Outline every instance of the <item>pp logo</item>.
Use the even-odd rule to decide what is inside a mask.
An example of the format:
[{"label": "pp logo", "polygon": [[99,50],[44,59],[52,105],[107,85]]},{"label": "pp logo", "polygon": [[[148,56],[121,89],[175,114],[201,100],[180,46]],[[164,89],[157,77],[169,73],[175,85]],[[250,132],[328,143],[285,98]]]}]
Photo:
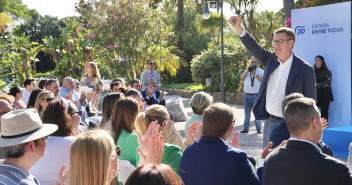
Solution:
[{"label": "pp logo", "polygon": [[295,33],[298,35],[303,35],[305,32],[305,26],[297,26],[295,29]]}]

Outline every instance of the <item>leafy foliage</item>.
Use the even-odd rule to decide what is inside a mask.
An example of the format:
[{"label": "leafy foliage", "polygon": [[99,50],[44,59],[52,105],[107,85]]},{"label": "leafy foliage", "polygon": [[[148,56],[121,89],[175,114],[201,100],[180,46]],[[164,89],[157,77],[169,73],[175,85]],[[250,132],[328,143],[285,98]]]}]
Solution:
[{"label": "leafy foliage", "polygon": [[[117,1],[113,0],[89,1],[80,0],[76,10],[81,13],[89,33],[87,37],[91,40],[92,45],[96,50],[97,58],[100,64],[105,64],[113,69],[117,70],[119,76],[127,75],[127,79],[138,78],[145,68],[145,61],[159,56],[155,53],[161,48],[158,48],[164,37],[168,37],[172,36],[171,30],[167,28],[163,21],[165,14],[156,9],[150,7],[151,0],[135,0],[137,1],[121,0]],[[177,56],[173,56],[171,52],[173,48],[169,48],[167,44],[161,43],[161,47],[170,52],[163,52],[169,56],[165,56],[161,57],[161,67],[157,62],[157,67],[168,70],[172,68],[176,68],[180,66]],[[170,74],[176,74],[172,70]],[[168,39],[164,39],[166,42]]]},{"label": "leafy foliage", "polygon": [[[209,89],[211,91],[219,91],[221,80],[221,58],[220,47],[216,46],[204,52],[194,58],[191,63],[191,67],[192,75],[194,82],[198,83],[205,84],[205,78],[212,78],[213,82]],[[224,49],[224,78],[227,91],[234,92],[240,91],[240,76],[243,71],[247,65],[247,58],[246,51],[243,45],[239,44],[227,45]]]}]

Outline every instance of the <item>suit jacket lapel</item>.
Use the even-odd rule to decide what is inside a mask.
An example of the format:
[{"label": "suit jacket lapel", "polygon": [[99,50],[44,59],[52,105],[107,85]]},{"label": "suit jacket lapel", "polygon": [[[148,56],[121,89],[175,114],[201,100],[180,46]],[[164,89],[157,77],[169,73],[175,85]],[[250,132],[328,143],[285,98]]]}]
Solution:
[{"label": "suit jacket lapel", "polygon": [[288,95],[290,91],[289,91],[292,84],[295,78],[298,73],[300,64],[295,55],[294,53],[293,55],[293,59],[290,70],[286,85],[285,91],[285,95]]}]

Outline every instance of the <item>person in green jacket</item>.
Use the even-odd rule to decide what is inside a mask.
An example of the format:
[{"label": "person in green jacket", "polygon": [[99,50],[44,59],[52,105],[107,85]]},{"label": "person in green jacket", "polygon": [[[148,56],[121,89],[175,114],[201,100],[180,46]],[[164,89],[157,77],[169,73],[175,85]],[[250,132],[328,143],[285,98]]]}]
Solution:
[{"label": "person in green jacket", "polygon": [[164,154],[161,163],[170,165],[177,174],[179,173],[179,166],[182,155],[182,151],[180,147],[169,143],[173,141],[177,140],[178,134],[173,132],[173,130],[177,130],[172,128],[174,127],[166,108],[163,106],[154,104],[156,105],[149,106],[144,112],[139,113],[136,119],[136,129],[141,132],[143,136],[145,135],[149,126],[152,121],[157,121],[160,126],[160,131],[163,132],[162,136],[166,141],[164,149]]}]

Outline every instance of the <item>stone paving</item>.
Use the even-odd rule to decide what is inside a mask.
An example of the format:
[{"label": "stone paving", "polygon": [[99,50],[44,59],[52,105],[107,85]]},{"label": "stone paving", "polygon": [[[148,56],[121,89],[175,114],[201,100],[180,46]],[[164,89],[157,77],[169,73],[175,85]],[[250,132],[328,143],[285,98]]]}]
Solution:
[{"label": "stone paving", "polygon": [[[241,150],[243,150],[247,152],[248,156],[252,156],[256,159],[260,159],[263,148],[262,143],[262,134],[257,134],[254,122],[254,116],[252,112],[251,116],[251,119],[249,133],[245,134],[239,133],[239,137],[240,146]],[[244,116],[244,107],[245,106],[241,105],[228,104],[228,105],[233,108],[234,113],[236,120],[235,126],[234,127],[234,131],[238,131],[239,132],[244,129],[243,128]],[[182,98],[185,109],[189,117],[190,116],[192,115],[192,110],[189,104],[189,98]],[[182,136],[182,137],[186,137],[185,136],[184,128],[185,122],[175,122],[175,126]],[[334,157],[345,162],[347,162],[347,158]],[[262,131],[264,123],[262,120]]]}]

